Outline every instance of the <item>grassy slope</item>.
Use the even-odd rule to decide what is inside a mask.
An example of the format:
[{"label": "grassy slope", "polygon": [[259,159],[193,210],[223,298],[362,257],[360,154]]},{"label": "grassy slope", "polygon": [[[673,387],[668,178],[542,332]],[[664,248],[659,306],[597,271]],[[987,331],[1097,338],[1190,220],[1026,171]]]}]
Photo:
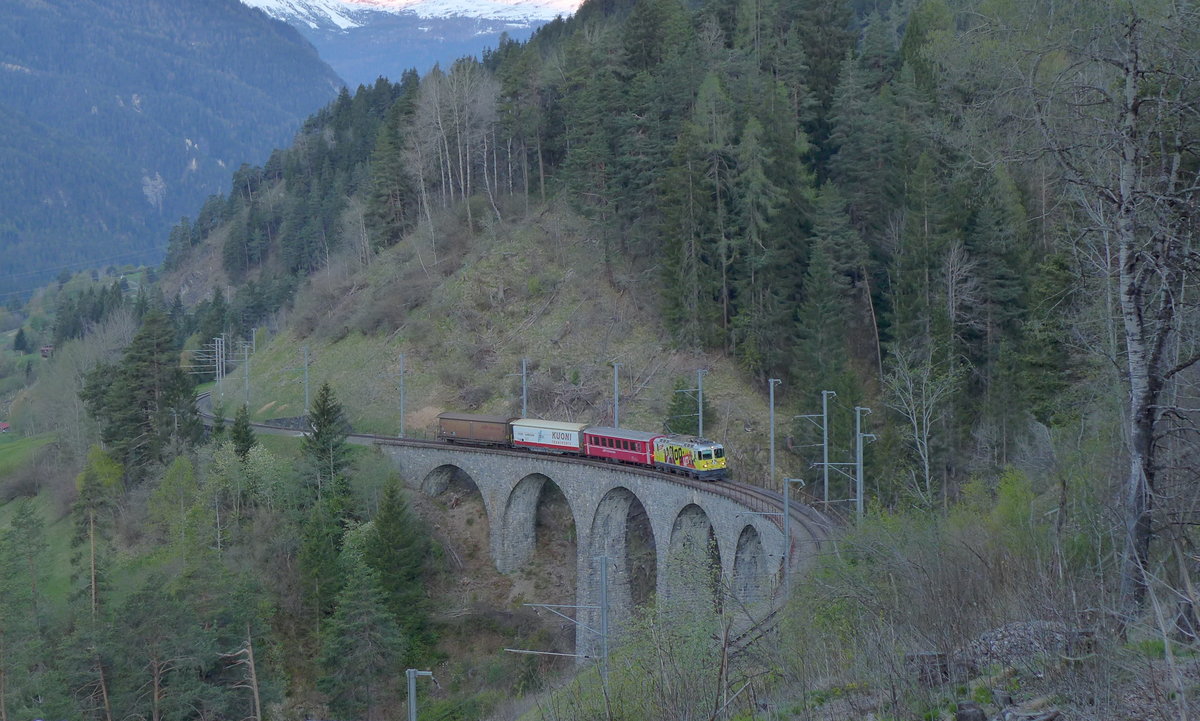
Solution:
[{"label": "grassy slope", "polygon": [[[310,394],[328,380],[358,431],[393,434],[399,432],[398,356],[405,354],[406,434],[429,434],[438,411],[453,410],[516,414],[520,412],[520,361],[529,358],[529,414],[547,418],[611,424],[613,361],[621,363],[621,426],[651,430],[661,429],[677,377],[694,383],[696,367],[709,368],[704,393],[720,418],[706,421],[706,435],[726,443],[738,479],[762,480],[767,462],[768,408],[762,393],[726,358],[712,354],[698,355],[676,349],[656,313],[658,268],[605,267],[601,250],[565,212],[548,210],[532,222],[501,224],[473,237],[465,250],[443,249],[437,265],[427,244],[417,253],[411,240],[379,256],[369,268],[348,272],[338,266],[321,273],[299,297],[288,328],[268,339],[260,333],[258,351],[251,363],[251,412],[256,419],[296,416],[304,411],[303,346],[310,348]],[[245,396],[240,369],[226,381],[225,394],[229,416]],[[381,314],[389,314],[389,322],[363,333]],[[295,331],[297,327],[311,329],[305,338]],[[778,416],[788,417],[781,401]],[[781,472],[789,472],[781,454]]]},{"label": "grassy slope", "polygon": [[[49,603],[51,621],[58,622],[65,617],[70,586],[71,556],[70,540],[73,532],[69,516],[59,517],[56,503],[52,499],[49,492],[44,492],[33,499],[33,511],[41,514],[45,522],[45,537],[48,545],[43,557],[38,580],[40,593]],[[13,515],[17,507],[15,503],[0,504],[0,533],[6,532],[11,526]],[[17,466],[3,465],[5,461],[14,458],[8,452],[13,444],[0,441],[0,477]]]},{"label": "grassy slope", "polygon": [[0,478],[4,478],[32,460],[36,451],[54,440],[54,435],[49,433],[28,437],[20,437],[14,432],[0,434]]}]

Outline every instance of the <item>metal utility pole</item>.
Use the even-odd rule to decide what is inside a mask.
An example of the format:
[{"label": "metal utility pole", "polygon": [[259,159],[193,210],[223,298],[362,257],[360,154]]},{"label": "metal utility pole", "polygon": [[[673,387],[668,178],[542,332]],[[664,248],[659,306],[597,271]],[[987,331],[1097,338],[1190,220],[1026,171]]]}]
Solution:
[{"label": "metal utility pole", "polygon": [[432,677],[432,671],[422,671],[410,668],[406,670],[408,705],[408,721],[417,721],[416,684],[416,678],[420,676],[425,677]]},{"label": "metal utility pole", "polygon": [[223,333],[221,336],[214,338],[215,347],[216,381],[219,396],[223,401],[224,395],[223,388],[226,369],[225,356],[225,338]]},{"label": "metal utility pole", "polygon": [[861,430],[861,417],[863,412],[869,415],[872,411],[869,407],[854,407],[855,415],[856,457],[855,456],[856,476],[856,513],[858,521],[862,519],[864,512],[864,479],[863,456],[863,439],[873,440],[877,437],[873,434],[864,434]]},{"label": "metal utility pole", "polygon": [[521,358],[521,380],[522,384],[521,407],[521,413],[522,417],[527,417],[527,358]]},{"label": "metal utility pole", "polygon": [[804,484],[803,479],[783,478],[784,490],[783,525],[784,539],[783,570],[782,577],[784,588],[785,599],[790,597],[790,573],[792,540],[790,530],[790,488],[792,483]]},{"label": "metal utility pole", "polygon": [[211,343],[204,344],[193,356],[194,363],[185,366],[189,373],[200,374],[212,373],[213,377],[218,383],[218,390],[223,371],[222,357],[223,351],[223,338],[214,337]]},{"label": "metal utility pole", "polygon": [[303,375],[304,385],[305,400],[304,407],[304,415],[306,419],[309,415],[310,407],[309,380],[309,346],[303,346],[304,362],[304,377]]},{"label": "metal utility pole", "polygon": [[619,367],[623,364],[618,362],[612,362],[614,372],[613,379],[613,427],[619,427]]},{"label": "metal utility pole", "polygon": [[251,352],[250,345],[242,340],[242,353],[244,389],[244,402],[248,408],[250,401],[250,358]]},{"label": "metal utility pole", "polygon": [[823,457],[822,463],[823,469],[823,501],[828,509],[829,497],[829,450],[828,431],[829,427],[828,418],[828,401],[829,397],[836,397],[836,392],[829,390],[822,390],[822,435]]},{"label": "metal utility pole", "polygon": [[769,453],[770,475],[768,487],[773,487],[775,475],[775,385],[781,383],[781,379],[769,379],[770,425],[770,449]]},{"label": "metal utility pole", "polygon": [[405,374],[406,370],[405,363],[405,354],[399,353],[399,374],[400,432],[400,437],[405,437],[405,416],[406,412],[405,407],[406,401]]},{"label": "metal utility pole", "polygon": [[251,328],[251,339],[247,342],[243,340],[241,344],[243,352],[244,372],[244,382],[245,402],[249,407],[250,401],[250,368],[251,358],[256,349],[256,340],[257,328]]},{"label": "metal utility pole", "polygon": [[698,430],[697,435],[702,438],[704,433],[703,420],[703,376],[708,372],[704,369],[697,369],[697,404]]}]

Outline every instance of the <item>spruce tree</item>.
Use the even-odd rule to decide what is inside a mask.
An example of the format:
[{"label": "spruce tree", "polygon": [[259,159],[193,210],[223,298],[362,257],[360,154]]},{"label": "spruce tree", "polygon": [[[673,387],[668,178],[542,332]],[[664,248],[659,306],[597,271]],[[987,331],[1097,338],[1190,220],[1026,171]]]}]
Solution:
[{"label": "spruce tree", "polygon": [[309,510],[301,531],[300,547],[298,557],[304,595],[315,617],[318,631],[322,621],[332,612],[337,595],[346,583],[345,571],[339,564],[339,557],[345,533],[341,508],[333,498],[326,498],[319,501]]},{"label": "spruce tree", "polygon": [[746,122],[736,153],[737,164],[734,185],[738,225],[740,230],[737,255],[742,261],[736,289],[738,301],[733,326],[737,351],[744,366],[761,378],[779,363],[777,331],[784,325],[784,291],[776,284],[781,257],[771,225],[783,194],[767,175],[769,160],[763,140],[765,131],[760,121],[752,115]]},{"label": "spruce tree", "polygon": [[148,311],[140,329],[117,365],[100,365],[88,375],[82,397],[90,412],[101,423],[101,438],[108,446],[131,480],[137,481],[143,477],[149,464],[162,461],[169,440],[174,437],[184,442],[193,442],[199,438],[200,430],[190,378],[180,369],[175,330],[162,310]]},{"label": "spruce tree", "polygon": [[366,536],[363,551],[363,558],[367,565],[377,573],[388,607],[400,628],[413,644],[424,645],[433,641],[427,637],[428,609],[422,582],[422,576],[430,548],[428,528],[410,511],[398,478],[394,476],[386,486],[379,510],[372,522],[370,532]]},{"label": "spruce tree", "polygon": [[322,633],[321,665],[324,675],[318,680],[318,689],[329,695],[331,710],[343,717],[378,718],[380,709],[394,705],[395,689],[405,648],[405,640],[388,610],[377,572],[353,554],[345,553],[343,560],[347,573],[356,580],[338,592],[335,610]]},{"label": "spruce tree", "polygon": [[245,461],[250,450],[256,445],[257,441],[250,422],[248,407],[244,403],[239,409],[230,430],[230,438],[235,452],[241,460]]},{"label": "spruce tree", "polygon": [[343,502],[348,500],[348,481],[344,475],[350,464],[347,436],[350,429],[342,408],[327,381],[318,390],[308,417],[309,432],[305,434],[302,444],[302,451],[307,482],[312,500],[319,501],[327,495],[341,496]]}]

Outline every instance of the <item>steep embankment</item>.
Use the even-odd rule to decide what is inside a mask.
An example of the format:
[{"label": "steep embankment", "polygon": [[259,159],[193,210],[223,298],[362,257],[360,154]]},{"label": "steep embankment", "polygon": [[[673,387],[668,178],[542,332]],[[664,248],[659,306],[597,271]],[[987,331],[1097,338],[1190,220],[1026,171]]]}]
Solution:
[{"label": "steep embankment", "polygon": [[[493,223],[479,233],[467,234],[456,219],[444,218],[433,243],[423,231],[364,265],[351,256],[336,257],[299,292],[293,310],[277,314],[273,333],[261,333],[250,363],[249,396],[251,415],[259,420],[303,415],[305,347],[308,351],[310,392],[329,381],[358,431],[394,434],[400,431],[398,365],[404,356],[405,434],[428,435],[438,412],[452,410],[515,414],[521,411],[521,358],[527,359],[527,409],[531,416],[605,424],[612,422],[613,363],[619,363],[620,423],[628,428],[662,429],[677,383],[694,389],[697,369],[704,369],[704,399],[717,418],[705,418],[705,435],[727,444],[732,469],[738,479],[760,481],[768,459],[768,410],[748,379],[727,359],[715,354],[695,354],[675,348],[657,313],[656,280],[660,269],[650,264],[606,264],[596,243],[569,212],[554,207],[521,219]],[[231,371],[223,389],[228,410],[247,398],[245,368]],[[789,460],[782,453],[777,460],[785,470]]]}]

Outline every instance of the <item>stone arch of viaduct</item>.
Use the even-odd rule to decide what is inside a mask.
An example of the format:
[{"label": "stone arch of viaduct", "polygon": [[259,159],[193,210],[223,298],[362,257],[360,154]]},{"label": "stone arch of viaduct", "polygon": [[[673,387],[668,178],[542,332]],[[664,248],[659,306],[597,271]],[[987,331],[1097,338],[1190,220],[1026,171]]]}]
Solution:
[{"label": "stone arch of viaduct", "polygon": [[[537,504],[544,485],[553,482],[564,495],[575,525],[577,554],[576,606],[600,606],[598,558],[609,558],[609,619],[627,618],[633,606],[627,562],[628,519],[631,506],[639,503],[645,510],[655,550],[657,598],[703,593],[699,586],[714,584],[718,563],[721,580],[742,603],[757,603],[771,596],[781,573],[784,537],[777,518],[756,513],[733,498],[624,467],[581,463],[555,456],[451,445],[407,444],[400,442],[378,444],[408,484],[434,496],[444,492],[456,474],[465,474],[479,490],[488,519],[490,552],[498,570],[506,574],[517,570],[532,557],[535,545]],[[576,653],[590,655],[596,648],[595,634],[577,627]],[[794,568],[817,549],[815,540],[794,539]],[[597,629],[598,611],[580,610],[579,621]],[[689,562],[711,569],[711,573],[679,573]]]}]

